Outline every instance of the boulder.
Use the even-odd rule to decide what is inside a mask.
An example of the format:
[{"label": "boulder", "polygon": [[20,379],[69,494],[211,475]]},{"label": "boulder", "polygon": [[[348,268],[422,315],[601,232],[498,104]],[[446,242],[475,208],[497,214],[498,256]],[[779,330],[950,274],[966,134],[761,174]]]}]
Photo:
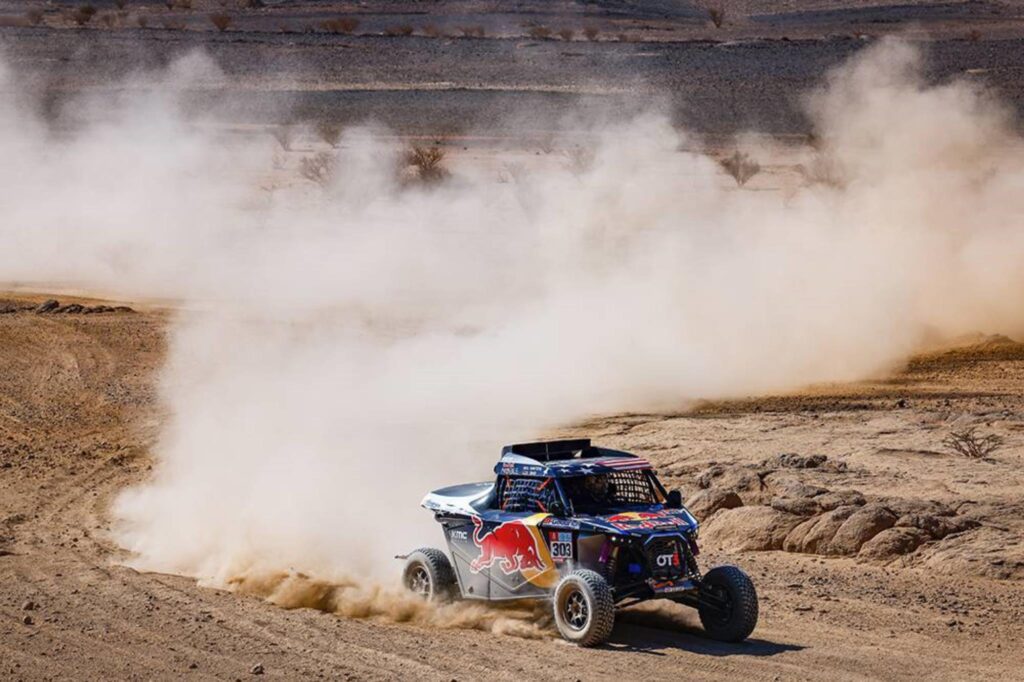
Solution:
[{"label": "boulder", "polygon": [[781,468],[790,468],[801,469],[816,468],[822,465],[827,460],[827,456],[821,454],[807,455],[800,455],[796,453],[781,453],[772,460],[768,460]]},{"label": "boulder", "polygon": [[867,502],[864,497],[860,492],[853,490],[844,490],[840,491],[832,491],[816,497],[815,501],[823,511],[829,511],[837,509],[841,507],[850,505],[861,506]]},{"label": "boulder", "polygon": [[929,539],[928,534],[918,528],[900,527],[893,527],[882,531],[863,544],[857,555],[863,558],[884,560],[889,559],[912,552]]},{"label": "boulder", "polygon": [[913,513],[900,516],[894,524],[897,527],[916,528],[925,532],[933,539],[941,539],[949,535],[978,527],[980,525],[976,520],[964,517],[946,516],[936,516],[929,514]]},{"label": "boulder", "polygon": [[735,491],[711,488],[698,491],[689,497],[686,503],[686,508],[698,519],[702,521],[721,509],[730,509],[742,506],[743,502]]},{"label": "boulder", "polygon": [[48,313],[53,311],[59,307],[59,302],[53,299],[49,299],[41,304],[35,308],[35,312],[39,314],[43,314]]},{"label": "boulder", "polygon": [[821,510],[813,498],[803,497],[804,498],[781,497],[773,497],[769,505],[777,510],[805,517],[815,515]]},{"label": "boulder", "polygon": [[768,506],[758,505],[723,510],[708,521],[703,530],[703,535],[716,545],[728,551],[757,551],[781,549],[784,540],[791,530],[801,522],[801,517],[779,511]]},{"label": "boulder", "polygon": [[847,505],[827,512],[803,522],[799,527],[794,527],[795,532],[785,538],[782,547],[788,551],[806,553],[827,553],[828,545],[844,522],[857,511],[858,507]]},{"label": "boulder", "polygon": [[727,466],[716,464],[703,471],[696,479],[697,486],[702,489],[715,488],[737,492],[747,502],[758,498],[764,486],[759,473],[744,466]]},{"label": "boulder", "polygon": [[868,504],[858,509],[839,527],[827,548],[827,554],[848,555],[855,555],[866,542],[882,531],[892,527],[898,519],[890,510],[881,505],[875,504]]}]

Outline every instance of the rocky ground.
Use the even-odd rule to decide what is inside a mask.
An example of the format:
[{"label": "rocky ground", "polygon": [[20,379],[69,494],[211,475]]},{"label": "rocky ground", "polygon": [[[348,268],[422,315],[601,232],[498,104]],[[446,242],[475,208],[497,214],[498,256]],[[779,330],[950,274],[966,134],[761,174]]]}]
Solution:
[{"label": "rocky ground", "polygon": [[[959,347],[918,357],[894,377],[856,385],[816,387],[795,394],[708,404],[677,414],[613,416],[565,430],[649,456],[703,520],[704,563],[737,562],[753,575],[762,597],[762,620],[752,640],[738,646],[705,641],[693,613],[670,605],[652,605],[623,612],[608,646],[587,652],[568,646],[543,629],[538,640],[451,625],[438,629],[375,618],[344,618],[310,609],[285,610],[249,596],[198,587],[186,577],[139,573],[120,565],[126,556],[107,536],[111,496],[149,475],[150,450],[163,415],[154,395],[154,375],[162,360],[167,312],[138,303],[118,312],[114,303],[60,297],[58,306],[83,305],[82,310],[37,312],[49,297],[19,294],[0,304],[0,412],[0,676],[12,679],[114,678],[118,679],[283,677],[469,679],[669,679],[684,674],[700,679],[913,679],[925,672],[937,679],[1009,679],[1019,675],[1024,658],[1017,645],[1024,635],[1024,569],[1021,520],[1024,346],[1002,338],[975,339]],[[942,445],[949,432],[972,428],[1005,439],[1001,447],[980,460],[962,456]]]}]

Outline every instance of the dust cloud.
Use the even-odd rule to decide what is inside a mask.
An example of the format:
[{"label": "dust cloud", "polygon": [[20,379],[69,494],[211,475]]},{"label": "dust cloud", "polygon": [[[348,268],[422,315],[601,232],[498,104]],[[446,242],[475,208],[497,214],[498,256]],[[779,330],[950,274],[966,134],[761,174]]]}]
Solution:
[{"label": "dust cloud", "polygon": [[[595,413],[680,407],[687,401],[789,389],[813,382],[852,380],[890,369],[926,342],[978,331],[1014,334],[1024,330],[1024,229],[1024,155],[1013,115],[988,92],[967,82],[927,83],[917,48],[885,39],[830,74],[805,103],[815,124],[817,150],[804,152],[808,180],[783,191],[740,190],[707,155],[680,151],[698,144],[657,113],[588,130],[594,153],[587,167],[537,166],[503,182],[450,161],[453,177],[435,188],[404,186],[394,174],[395,148],[370,127],[347,130],[335,153],[336,172],[326,186],[280,181],[273,139],[238,138],[212,125],[195,125],[180,112],[190,87],[218,87],[225,79],[205,56],[192,54],[161,74],[139,76],[114,99],[75,102],[76,126],[44,123],[10,71],[0,77],[0,137],[6,158],[0,168],[0,279],[27,284],[61,283],[131,297],[168,297],[182,302],[171,329],[160,394],[169,411],[151,480],[123,494],[115,505],[116,534],[139,568],[176,572],[285,603],[402,620],[433,617],[399,597],[382,598],[371,584],[398,576],[394,554],[442,541],[429,515],[416,505],[432,486],[488,478],[500,446]],[[763,165],[775,152],[751,145]]]}]

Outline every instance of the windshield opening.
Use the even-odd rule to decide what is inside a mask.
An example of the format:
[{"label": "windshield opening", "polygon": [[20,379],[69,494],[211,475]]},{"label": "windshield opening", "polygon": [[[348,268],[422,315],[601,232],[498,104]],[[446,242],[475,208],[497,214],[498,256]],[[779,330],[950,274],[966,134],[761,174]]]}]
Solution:
[{"label": "windshield opening", "polygon": [[575,477],[563,479],[561,485],[575,513],[587,513],[594,514],[640,506],[657,505],[660,501],[646,471],[618,471],[610,473]]}]

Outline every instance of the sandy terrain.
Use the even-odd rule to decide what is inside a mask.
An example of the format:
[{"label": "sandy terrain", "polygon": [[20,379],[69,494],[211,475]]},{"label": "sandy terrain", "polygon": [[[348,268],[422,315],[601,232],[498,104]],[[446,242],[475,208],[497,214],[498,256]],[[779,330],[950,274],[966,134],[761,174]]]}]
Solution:
[{"label": "sandy terrain", "polygon": [[[859,490],[870,506],[947,505],[952,518],[971,517],[966,531],[926,541],[913,552],[876,559],[779,551],[737,551],[722,510],[705,525],[705,564],[732,561],[752,572],[762,596],[762,620],[752,640],[742,645],[717,645],[701,638],[694,615],[673,607],[633,610],[621,616],[609,646],[596,650],[575,650],[546,631],[540,641],[472,629],[432,629],[374,619],[343,618],[310,609],[286,610],[257,599],[199,587],[184,577],[139,573],[118,564],[127,557],[108,537],[110,500],[122,488],[145,478],[153,462],[149,452],[162,416],[154,397],[154,376],[163,356],[165,312],[154,311],[42,314],[26,311],[0,314],[0,586],[0,675],[11,679],[104,678],[244,678],[260,663],[268,676],[373,679],[417,677],[423,679],[670,679],[684,675],[700,679],[918,678],[923,671],[937,679],[1009,679],[1020,674],[1024,658],[1017,645],[1024,635],[1024,561],[1020,495],[1024,454],[1024,345],[997,339],[920,357],[897,376],[871,383],[816,388],[793,395],[711,404],[681,414],[608,417],[567,430],[648,455],[697,507],[710,489],[738,489],[745,508],[762,509],[771,489],[799,483],[840,491]],[[966,459],[940,446],[949,429],[974,423],[1005,438],[1005,446],[984,462]],[[827,455],[816,468],[800,468],[763,462],[785,452]],[[747,469],[762,471],[763,490],[744,489]],[[19,296],[3,305],[28,306],[45,298]]]}]

